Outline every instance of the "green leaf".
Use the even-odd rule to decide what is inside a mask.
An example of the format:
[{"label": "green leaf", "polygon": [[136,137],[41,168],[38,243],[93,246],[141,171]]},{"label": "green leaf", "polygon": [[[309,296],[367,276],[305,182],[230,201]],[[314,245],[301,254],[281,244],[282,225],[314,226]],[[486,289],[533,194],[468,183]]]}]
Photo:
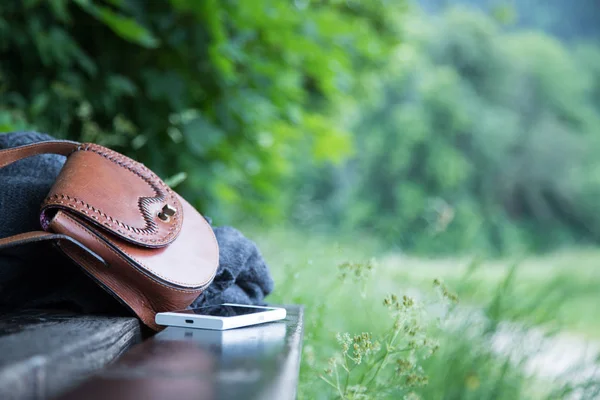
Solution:
[{"label": "green leaf", "polygon": [[214,148],[222,142],[224,138],[223,132],[201,115],[198,116],[183,126],[183,131],[186,143],[191,152],[199,156],[203,156],[210,150]]},{"label": "green leaf", "polygon": [[138,150],[144,146],[147,142],[148,141],[148,137],[144,135],[138,135],[131,141],[131,145],[134,150]]},{"label": "green leaf", "polygon": [[165,179],[164,181],[170,188],[174,188],[183,182],[187,179],[187,173],[183,172],[180,172],[170,177]]},{"label": "green leaf", "polygon": [[132,18],[118,14],[106,7],[96,5],[89,0],[73,0],[78,4],[86,11],[108,26],[115,34],[128,41],[142,46],[148,48],[155,48],[159,46],[159,40],[147,29]]},{"label": "green leaf", "polygon": [[131,80],[124,76],[120,75],[113,75],[107,78],[108,86],[111,90],[113,92],[118,95],[122,95],[131,96],[135,95],[137,91],[137,87],[135,85]]},{"label": "green leaf", "polygon": [[30,109],[33,116],[36,116],[40,114],[45,111],[48,105],[50,98],[50,96],[46,93],[42,93],[36,96],[35,96],[31,105]]},{"label": "green leaf", "polygon": [[48,3],[52,11],[52,13],[59,21],[66,22],[70,20],[70,16],[68,10],[68,0],[49,0]]}]

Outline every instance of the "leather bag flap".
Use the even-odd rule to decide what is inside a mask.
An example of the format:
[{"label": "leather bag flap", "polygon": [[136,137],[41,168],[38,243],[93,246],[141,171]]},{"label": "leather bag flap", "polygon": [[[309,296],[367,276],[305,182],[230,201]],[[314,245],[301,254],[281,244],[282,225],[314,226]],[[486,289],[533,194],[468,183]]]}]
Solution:
[{"label": "leather bag flap", "polygon": [[154,248],[163,247],[174,241],[180,233],[184,217],[183,208],[177,195],[155,174],[142,164],[102,146],[87,143],[79,146],[68,158],[60,174],[46,199],[42,205],[41,222],[44,229],[48,229],[51,210],[65,209],[123,239],[139,246]]}]

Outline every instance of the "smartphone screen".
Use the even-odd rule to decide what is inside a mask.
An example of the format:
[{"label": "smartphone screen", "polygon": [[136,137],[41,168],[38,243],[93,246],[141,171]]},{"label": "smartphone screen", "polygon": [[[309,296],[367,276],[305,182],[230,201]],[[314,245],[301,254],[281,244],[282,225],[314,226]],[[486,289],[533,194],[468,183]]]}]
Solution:
[{"label": "smartphone screen", "polygon": [[259,313],[271,310],[270,309],[249,307],[234,305],[229,305],[221,304],[223,305],[209,306],[185,310],[177,311],[177,313],[186,314],[192,314],[209,316],[226,317],[232,317],[251,314]]}]

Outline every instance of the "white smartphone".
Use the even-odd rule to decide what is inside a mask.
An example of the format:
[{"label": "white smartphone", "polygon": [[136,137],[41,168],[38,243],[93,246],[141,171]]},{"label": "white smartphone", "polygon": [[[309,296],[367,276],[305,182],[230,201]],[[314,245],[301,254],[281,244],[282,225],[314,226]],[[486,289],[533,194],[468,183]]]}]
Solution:
[{"label": "white smartphone", "polygon": [[155,321],[157,325],[216,330],[224,330],[248,326],[280,320],[286,318],[286,312],[285,308],[256,306],[228,303],[224,303],[219,305],[169,312],[165,312],[156,314]]}]

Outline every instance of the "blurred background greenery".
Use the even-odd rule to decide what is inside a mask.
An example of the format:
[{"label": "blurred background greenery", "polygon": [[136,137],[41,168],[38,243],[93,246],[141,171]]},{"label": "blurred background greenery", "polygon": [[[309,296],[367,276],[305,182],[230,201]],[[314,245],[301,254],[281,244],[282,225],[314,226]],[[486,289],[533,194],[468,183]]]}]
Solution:
[{"label": "blurred background greenery", "polygon": [[[547,386],[490,349],[489,342],[502,320],[577,333],[600,341],[600,328],[593,312],[600,303],[599,251],[600,229],[600,5],[596,0],[524,0],[252,0],[16,0],[0,2],[0,131],[39,130],[63,138],[100,143],[144,162],[217,224],[239,225],[259,241],[277,279],[276,301],[307,304],[307,326],[300,395],[306,398],[366,398],[360,382],[327,392],[315,355],[335,351],[335,332],[378,331],[387,319],[378,310],[381,292],[424,287],[436,276],[446,279],[466,303],[480,308],[491,324],[473,338],[450,331],[439,332],[443,353],[423,363],[431,384],[423,388],[408,387],[384,374],[364,387],[374,397],[505,399],[573,396],[573,387],[551,386],[560,392],[546,393]],[[340,284],[335,265],[355,267],[361,290]],[[372,282],[362,275],[371,256],[384,260]],[[372,316],[366,319],[356,315],[355,306]],[[587,398],[600,398],[600,384],[594,393]],[[533,259],[532,255],[543,252],[551,255]],[[401,252],[420,258],[398,258]]]},{"label": "blurred background greenery", "polygon": [[35,129],[60,137],[105,144],[144,162],[218,223],[259,222],[263,225],[289,223],[298,228],[344,232],[365,231],[392,248],[427,254],[479,251],[494,254],[545,250],[576,243],[596,244],[600,238],[600,161],[600,63],[598,9],[595,1],[552,1],[505,2],[491,1],[421,1],[422,9],[403,1],[286,1],[264,0],[248,2],[229,1],[23,0],[0,4],[0,131]]}]

